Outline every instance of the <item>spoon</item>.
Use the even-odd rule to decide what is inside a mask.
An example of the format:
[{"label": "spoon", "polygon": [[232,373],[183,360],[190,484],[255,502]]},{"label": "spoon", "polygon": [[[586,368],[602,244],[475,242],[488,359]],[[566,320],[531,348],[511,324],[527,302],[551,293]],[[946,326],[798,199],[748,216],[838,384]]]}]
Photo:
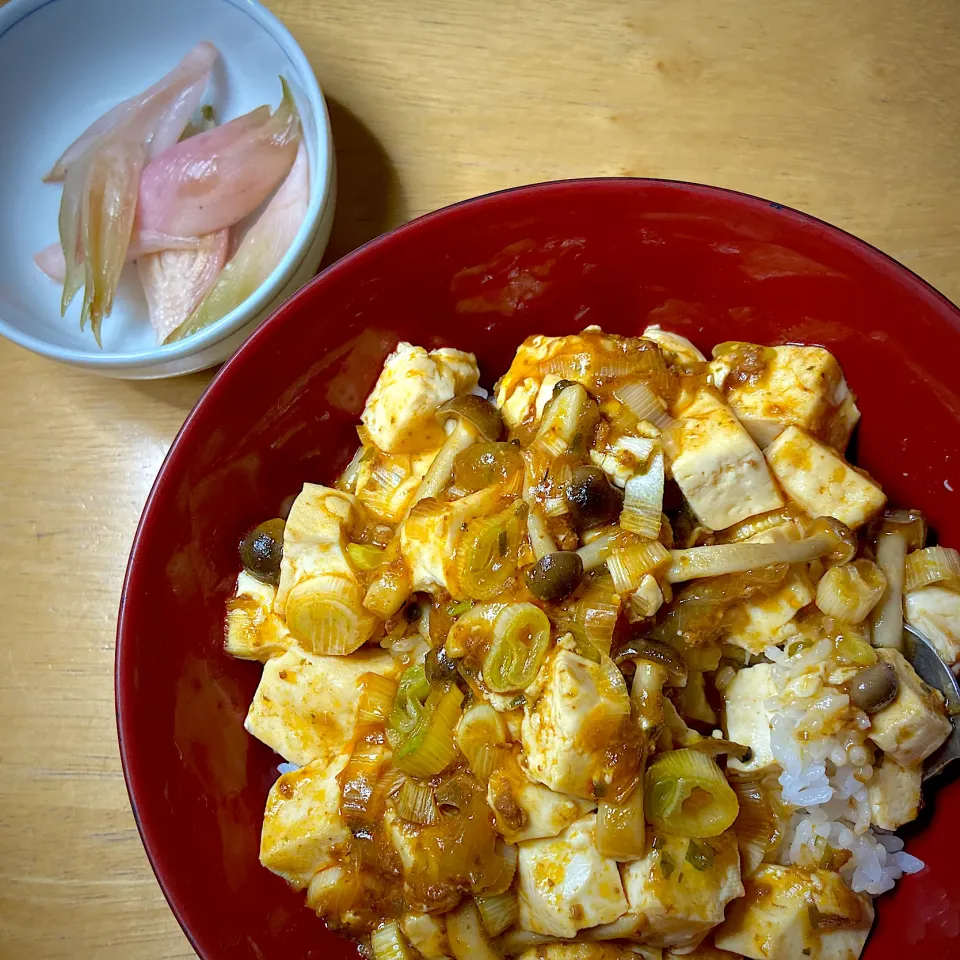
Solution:
[{"label": "spoon", "polygon": [[942,745],[925,761],[923,779],[927,780],[939,774],[953,761],[960,757],[960,687],[951,669],[945,664],[928,638],[911,627],[905,627],[903,653],[913,666],[920,679],[942,693],[946,702],[947,714],[952,726],[952,733]]}]

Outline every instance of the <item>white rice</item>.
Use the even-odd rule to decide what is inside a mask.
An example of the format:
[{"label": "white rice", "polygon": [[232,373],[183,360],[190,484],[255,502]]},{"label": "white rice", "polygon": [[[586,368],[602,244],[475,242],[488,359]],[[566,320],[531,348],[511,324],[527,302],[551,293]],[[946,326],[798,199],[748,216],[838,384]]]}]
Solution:
[{"label": "white rice", "polygon": [[865,713],[851,708],[849,697],[833,684],[843,682],[842,674],[830,657],[833,650],[830,640],[823,640],[791,656],[777,647],[768,647],[764,654],[774,663],[773,676],[778,695],[764,704],[771,714],[771,750],[782,771],[779,778],[783,802],[796,807],[779,854],[780,863],[811,868],[820,866],[829,849],[851,853],[840,869],[840,874],[853,890],[876,896],[892,888],[901,875],[920,871],[925,864],[904,851],[902,839],[871,827],[867,784],[874,774],[865,740],[871,723]]}]

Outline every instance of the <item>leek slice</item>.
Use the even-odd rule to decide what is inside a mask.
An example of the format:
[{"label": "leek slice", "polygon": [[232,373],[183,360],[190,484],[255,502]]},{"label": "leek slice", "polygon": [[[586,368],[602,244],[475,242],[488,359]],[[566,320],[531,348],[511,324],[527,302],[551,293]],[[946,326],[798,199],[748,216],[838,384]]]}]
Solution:
[{"label": "leek slice", "polygon": [[371,946],[373,954],[373,960],[414,960],[414,954],[400,930],[397,922],[389,922],[372,933],[371,938]]},{"label": "leek slice", "polygon": [[956,549],[935,546],[913,551],[906,558],[904,591],[909,592],[941,581],[952,586],[960,585],[960,553]]},{"label": "leek slice", "polygon": [[665,478],[663,453],[659,449],[651,457],[645,471],[636,473],[626,482],[624,503],[620,517],[620,525],[623,529],[650,539],[657,539],[660,530]]},{"label": "leek slice", "polygon": [[531,603],[520,603],[506,606],[495,619],[493,629],[493,643],[483,662],[483,679],[487,688],[496,693],[506,693],[524,690],[533,680],[543,661],[550,639],[550,621],[540,608]]},{"label": "leek slice", "polygon": [[651,423],[659,429],[666,429],[673,421],[666,409],[666,405],[647,384],[639,381],[626,382],[613,391],[613,396],[636,416],[638,420],[645,420]]},{"label": "leek slice", "polygon": [[648,768],[645,779],[645,808],[648,820],[656,830],[684,837],[707,838],[719,835],[733,824],[739,812],[737,796],[727,782],[722,771],[712,759],[694,749],[680,749],[661,754]]},{"label": "leek slice", "polygon": [[[627,593],[636,590],[645,576],[658,570],[670,563],[672,554],[657,540],[649,540],[612,551],[607,560],[607,566],[612,578],[614,587],[618,593]],[[659,513],[657,523],[659,528]]]},{"label": "leek slice", "polygon": [[456,569],[461,591],[470,598],[480,600],[490,600],[502,592],[508,581],[516,572],[520,545],[527,508],[523,502],[509,506],[495,515],[472,520],[461,538],[456,553],[457,558]]},{"label": "leek slice", "polygon": [[486,703],[476,703],[465,711],[456,730],[456,741],[459,748],[466,758],[473,773],[481,783],[487,783],[494,770],[498,767],[507,743],[507,730],[503,719],[495,709]]},{"label": "leek slice", "polygon": [[413,776],[429,777],[441,772],[455,758],[454,729],[459,718],[463,694],[455,684],[443,689],[431,686],[426,677],[423,665],[419,664],[407,669],[401,677],[394,706],[389,719],[388,737],[394,749],[394,762],[399,769]]},{"label": "leek slice", "polygon": [[344,576],[332,575],[321,575],[301,580],[288,594],[285,612],[287,626],[295,638],[310,652],[317,655],[347,655],[355,651],[369,639],[376,624],[376,619],[362,607],[362,590],[356,582]]},{"label": "leek slice", "polygon": [[816,606],[826,615],[851,624],[860,624],[879,602],[886,588],[886,578],[879,566],[871,561],[862,559],[828,569],[818,582],[816,594]]},{"label": "leek slice", "polygon": [[597,847],[601,855],[623,862],[635,860],[643,858],[646,852],[646,840],[643,782],[641,778],[627,799],[618,805],[600,800],[598,807],[596,837]]},{"label": "leek slice", "polygon": [[[347,764],[337,778],[341,794],[339,806],[341,817],[348,823],[358,820],[375,823],[383,813],[384,793],[379,787],[381,769],[386,761],[386,745],[374,739],[364,739],[357,743]],[[378,735],[382,741],[382,732]]]},{"label": "leek slice", "polygon": [[412,779],[404,779],[396,796],[395,805],[398,816],[411,822],[423,825],[433,825],[439,822],[440,814],[435,801],[433,788],[428,782]]},{"label": "leek slice", "polygon": [[555,458],[571,452],[581,456],[589,448],[599,416],[598,407],[584,387],[578,383],[571,383],[548,402],[538,431],[531,445]]},{"label": "leek slice", "polygon": [[495,937],[514,925],[519,916],[519,909],[516,895],[511,891],[492,896],[474,897],[485,930],[488,936]]},{"label": "leek slice", "polygon": [[358,682],[360,693],[358,712],[358,721],[363,724],[385,724],[389,718],[397,691],[397,684],[395,680],[372,672],[362,674]]}]

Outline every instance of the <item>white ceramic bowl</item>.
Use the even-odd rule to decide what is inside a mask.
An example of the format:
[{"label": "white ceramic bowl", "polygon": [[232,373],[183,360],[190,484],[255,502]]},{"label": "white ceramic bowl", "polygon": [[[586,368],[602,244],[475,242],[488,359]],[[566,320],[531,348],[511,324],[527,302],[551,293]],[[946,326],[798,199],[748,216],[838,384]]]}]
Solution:
[{"label": "white ceramic bowl", "polygon": [[[315,76],[302,50],[278,19],[254,0],[15,0],[0,8],[0,219],[0,333],[31,351],[108,376],[139,379],[171,376],[203,369],[225,360],[277,305],[315,274],[330,235],[335,201],[334,153],[326,107]],[[103,349],[98,349],[90,330],[79,330],[79,294],[64,318],[59,311],[60,287],[37,270],[32,254],[56,240],[61,186],[40,181],[64,148],[105,110],[161,78],[200,40],[211,40],[221,52],[212,83],[212,100],[219,118],[230,119],[265,103],[275,106],[280,100],[280,73],[289,80],[301,115],[310,160],[311,194],[307,217],[281,263],[254,295],[219,321],[185,341],[157,346],[136,277],[125,274],[112,315],[102,322]]]}]

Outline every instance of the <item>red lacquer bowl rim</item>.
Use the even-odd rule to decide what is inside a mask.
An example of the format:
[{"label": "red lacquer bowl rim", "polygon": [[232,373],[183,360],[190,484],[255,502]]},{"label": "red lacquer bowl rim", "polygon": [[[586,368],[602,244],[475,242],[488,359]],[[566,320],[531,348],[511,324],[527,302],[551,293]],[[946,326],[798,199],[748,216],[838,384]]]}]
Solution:
[{"label": "red lacquer bowl rim", "polygon": [[952,313],[960,324],[960,308],[916,273],[881,250],[845,230],[795,208],[740,191],[685,181],[655,178],[597,177],[543,182],[496,191],[449,205],[424,215],[375,238],[329,266],[278,307],[219,370],[184,421],[168,451],[146,501],[133,541],[122,588],[118,619],[115,664],[115,701],[120,755],[134,819],[150,863],[167,902],[193,948],[205,960],[215,960],[201,948],[189,928],[168,882],[172,875],[162,844],[154,840],[150,824],[142,821],[137,805],[138,777],[131,767],[132,746],[125,734],[129,713],[134,707],[128,674],[131,669],[124,640],[128,627],[128,589],[143,544],[159,520],[153,509],[165,484],[188,451],[200,412],[207,398],[217,392],[230,377],[235,363],[241,355],[257,349],[269,326],[283,322],[284,317],[340,273],[373,256],[381,248],[400,244],[431,228],[437,222],[456,216],[461,210],[492,207],[514,195],[529,196],[539,194],[559,200],[573,192],[606,188],[629,190],[649,188],[674,191],[690,199],[721,199],[733,202],[745,209],[760,207],[813,234],[827,237],[868,260],[879,273],[902,280],[912,287],[912,294],[930,301],[942,312]]}]

